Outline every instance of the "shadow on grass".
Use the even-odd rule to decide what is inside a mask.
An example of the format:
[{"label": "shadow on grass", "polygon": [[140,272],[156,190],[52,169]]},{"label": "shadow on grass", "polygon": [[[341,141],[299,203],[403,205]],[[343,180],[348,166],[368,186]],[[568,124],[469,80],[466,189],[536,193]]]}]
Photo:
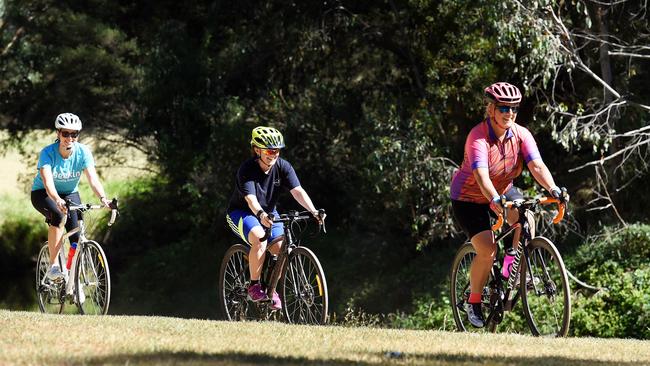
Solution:
[{"label": "shadow on grass", "polygon": [[[406,363],[416,365],[474,365],[480,364],[491,365],[516,365],[539,366],[562,366],[567,365],[590,366],[608,366],[612,365],[623,366],[629,366],[638,365],[638,362],[605,361],[601,360],[568,358],[560,356],[541,356],[537,357],[507,356],[500,356],[480,357],[472,355],[464,355],[439,353],[437,354],[404,354],[399,360]],[[576,354],[580,353],[577,350]]]},{"label": "shadow on grass", "polygon": [[[406,354],[393,352],[389,354],[369,354],[374,360],[369,362],[346,360],[318,359],[308,359],[303,357],[273,356],[263,354],[234,352],[228,353],[215,353],[177,352],[156,352],[150,353],[115,355],[81,360],[84,365],[208,365],[228,365],[237,366],[260,365],[311,365],[338,366],[392,364],[427,365],[475,365],[479,364],[496,365],[542,365],[546,366],[561,365],[597,366],[620,365],[638,366],[638,363],[632,362],[609,361],[576,359],[561,357],[546,356],[534,357],[480,357],[469,355],[447,354]],[[63,363],[69,363],[69,359]]]},{"label": "shadow on grass", "polygon": [[155,352],[153,353],[146,353],[122,355],[114,355],[106,357],[99,357],[81,360],[81,363],[85,365],[205,365],[214,365],[218,366],[222,365],[237,366],[260,365],[315,365],[334,366],[369,365],[371,364],[361,362],[341,360],[335,360],[309,359],[302,357],[272,356],[264,354],[231,352],[221,353],[174,352]]}]

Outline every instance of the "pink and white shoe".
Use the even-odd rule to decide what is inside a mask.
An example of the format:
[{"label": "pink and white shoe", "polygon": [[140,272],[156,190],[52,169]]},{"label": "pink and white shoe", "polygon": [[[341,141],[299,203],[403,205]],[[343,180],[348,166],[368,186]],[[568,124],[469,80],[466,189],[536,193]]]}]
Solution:
[{"label": "pink and white shoe", "polygon": [[258,283],[253,285],[249,286],[248,291],[248,299],[254,302],[260,302],[258,301],[268,300],[268,296],[266,294],[262,289],[262,285]]}]

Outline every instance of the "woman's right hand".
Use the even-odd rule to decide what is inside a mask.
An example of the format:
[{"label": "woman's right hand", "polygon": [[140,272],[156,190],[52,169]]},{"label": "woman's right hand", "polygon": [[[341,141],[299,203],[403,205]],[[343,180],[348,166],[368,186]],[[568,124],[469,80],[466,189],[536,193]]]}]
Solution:
[{"label": "woman's right hand", "polygon": [[266,212],[263,212],[260,216],[261,219],[260,222],[263,226],[268,228],[272,226],[273,224],[273,222],[269,216]]},{"label": "woman's right hand", "polygon": [[59,197],[56,200],[55,198],[55,203],[57,207],[62,213],[66,214],[67,212],[66,201]]},{"label": "woman's right hand", "polygon": [[489,207],[498,215],[502,215],[503,213],[502,198],[499,196],[495,196],[491,201]]}]

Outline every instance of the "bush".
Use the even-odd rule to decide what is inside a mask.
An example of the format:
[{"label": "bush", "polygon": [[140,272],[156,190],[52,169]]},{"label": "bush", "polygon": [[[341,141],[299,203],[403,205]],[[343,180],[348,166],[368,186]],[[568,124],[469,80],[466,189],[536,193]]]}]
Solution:
[{"label": "bush", "polygon": [[576,273],[581,280],[605,289],[595,293],[578,292],[574,297],[571,331],[573,335],[577,336],[650,338],[650,264],[647,260],[650,256],[650,225],[635,224],[619,230],[608,228],[600,235],[593,237],[580,247],[574,256],[567,261],[568,268]]}]

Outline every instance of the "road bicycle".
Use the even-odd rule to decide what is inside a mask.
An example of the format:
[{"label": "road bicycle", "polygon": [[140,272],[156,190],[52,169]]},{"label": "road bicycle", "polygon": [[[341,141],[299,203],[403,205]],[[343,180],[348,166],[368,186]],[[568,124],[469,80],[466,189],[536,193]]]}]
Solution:
[{"label": "road bicycle", "polygon": [[[36,268],[36,290],[40,312],[58,314],[63,313],[66,302],[76,306],[80,314],[106,315],[109,307],[111,291],[111,285],[109,268],[105,253],[99,243],[86,237],[86,226],[80,214],[77,227],[64,234],[58,244],[60,248],[56,259],[64,275],[63,279],[58,281],[51,281],[45,276],[50,267],[50,256],[47,241],[39,252]],[[65,215],[61,226],[65,225],[68,215],[103,209],[105,206],[98,204],[74,204],[67,201],[66,206],[69,212]],[[79,240],[69,271],[66,267],[68,251],[64,243],[69,237],[78,232]],[[118,200],[114,198],[110,204],[111,215],[107,226],[112,226],[118,214]]]},{"label": "road bicycle", "polygon": [[[522,228],[520,243],[508,279],[502,276],[501,265],[502,257],[499,252],[495,257],[488,280],[482,292],[482,304],[483,314],[487,314],[484,328],[473,328],[468,320],[463,307],[470,295],[470,267],[476,253],[470,241],[463,244],[456,253],[451,269],[450,291],[455,322],[459,331],[488,331],[495,332],[497,327],[503,320],[505,312],[513,310],[516,303],[521,298],[526,321],[533,335],[563,337],[567,335],[569,328],[571,309],[570,292],[567,271],[559,251],[550,240],[542,236],[532,237],[529,219],[541,205],[558,204],[558,212],[552,222],[556,224],[562,220],[567,204],[555,198],[547,197],[525,200],[505,201],[505,197],[501,197],[504,209],[518,208],[519,220],[495,238],[497,243],[513,232],[518,227]],[[492,228],[493,232],[499,230],[503,222],[503,215],[499,215],[496,223]],[[500,245],[496,245],[498,253]]]},{"label": "road bicycle", "polygon": [[[274,223],[283,223],[284,239],[280,252],[276,257],[267,251],[260,280],[269,300],[276,288],[283,304],[282,314],[287,322],[301,324],[326,324],[328,320],[328,287],[323,269],[316,255],[302,243],[298,235],[304,231],[307,220],[316,218],[308,211],[291,211],[276,217],[269,215]],[[227,320],[236,320],[279,319],[279,312],[272,309],[270,300],[254,302],[247,298],[247,291],[250,281],[248,258],[250,246],[239,243],[230,247],[224,255],[219,274],[219,302]],[[324,223],[325,211],[319,209],[318,214],[322,219],[318,230],[326,232]],[[266,236],[260,240],[264,241],[270,234],[270,228],[266,228]]]}]

